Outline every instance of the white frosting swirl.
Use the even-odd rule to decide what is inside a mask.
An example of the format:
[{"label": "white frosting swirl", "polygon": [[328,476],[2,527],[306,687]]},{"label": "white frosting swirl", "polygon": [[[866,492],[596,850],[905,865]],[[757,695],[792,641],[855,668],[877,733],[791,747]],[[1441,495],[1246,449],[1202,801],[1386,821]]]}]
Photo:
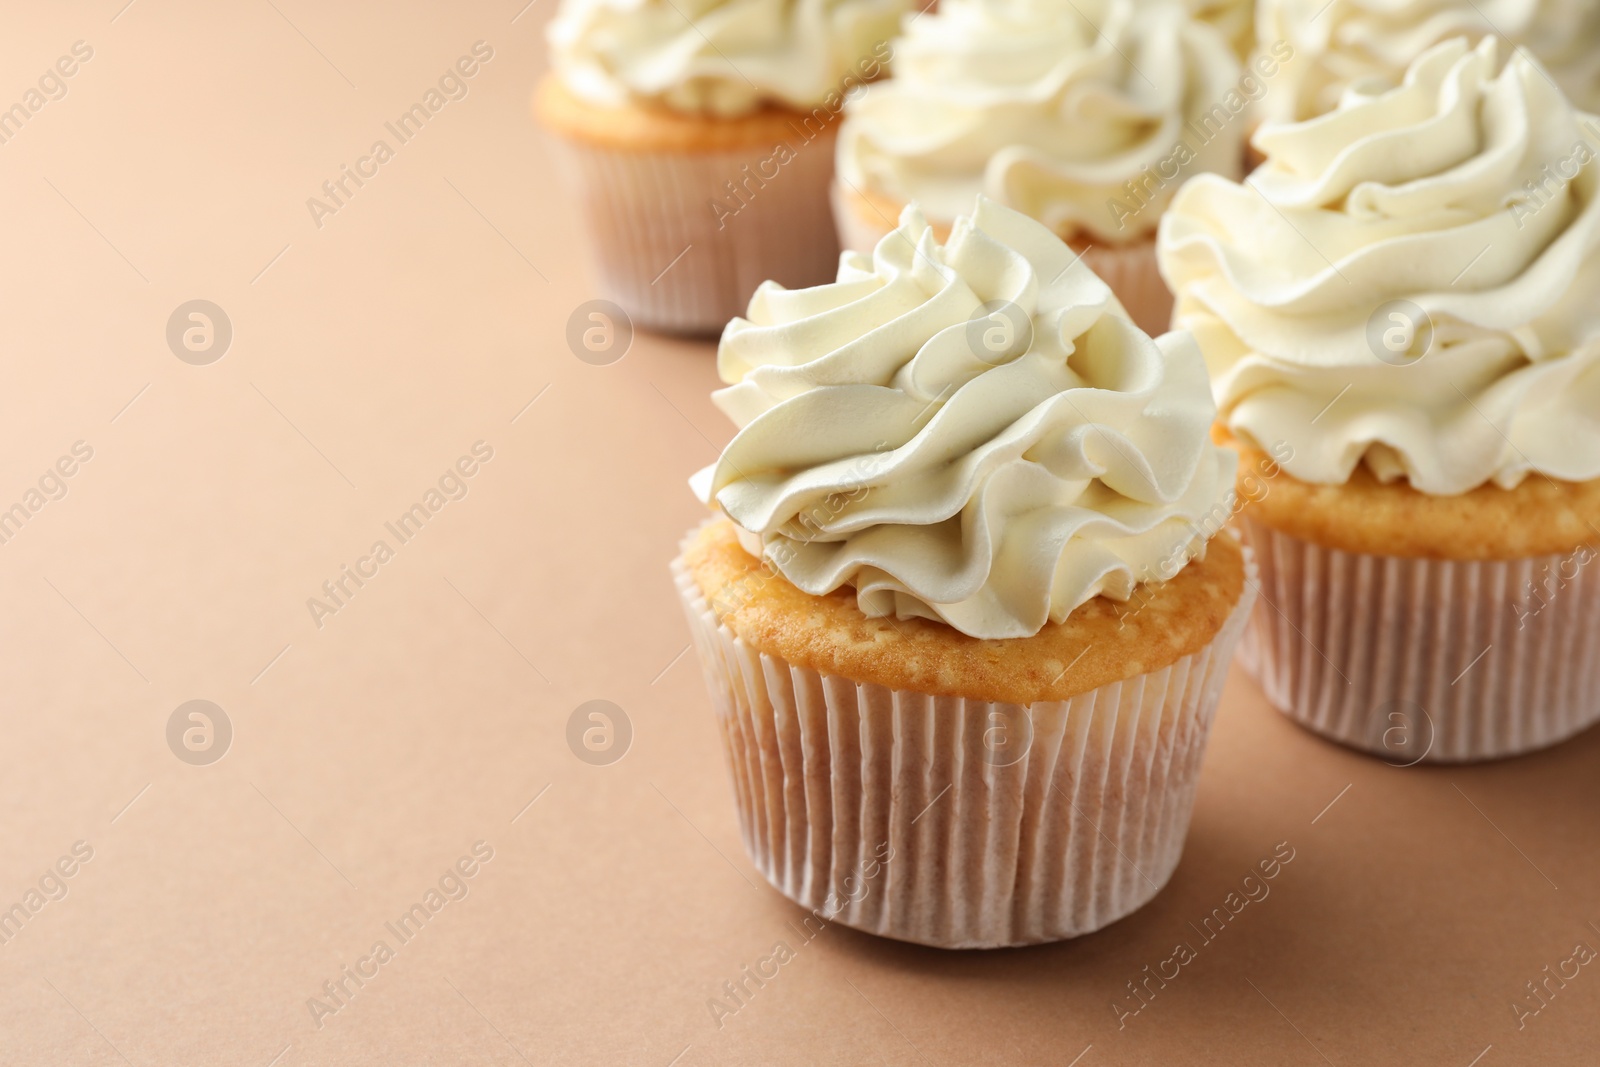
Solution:
[{"label": "white frosting swirl", "polygon": [[1186,6],[1194,17],[1215,27],[1233,47],[1236,54],[1242,61],[1249,57],[1255,46],[1255,0],[1186,0]]},{"label": "white frosting swirl", "polygon": [[1591,0],[1260,0],[1257,34],[1262,47],[1286,41],[1296,53],[1261,104],[1261,116],[1276,121],[1297,121],[1333,111],[1346,87],[1374,77],[1391,87],[1399,84],[1407,68],[1428,49],[1455,36],[1466,36],[1470,42],[1501,34],[1513,44],[1526,46],[1544,63],[1567,94],[1584,110],[1600,110],[1600,5]]},{"label": "white frosting swirl", "polygon": [[[1414,64],[1400,89],[1349,92],[1339,111],[1304,123],[1263,128],[1256,141],[1269,158],[1242,186],[1206,175],[1184,187],[1163,222],[1158,248],[1163,275],[1178,297],[1175,322],[1194,331],[1212,370],[1222,417],[1235,434],[1261,448],[1287,441],[1294,453],[1283,466],[1300,481],[1340,485],[1362,461],[1386,482],[1406,476],[1414,488],[1435,495],[1459,494],[1489,481],[1512,488],[1532,471],[1576,482],[1600,477],[1600,163],[1600,119],[1575,112],[1526,53],[1518,51],[1500,72],[1494,38],[1471,50],[1461,38],[1436,47]],[[1406,323],[1432,322],[1431,348],[1426,328],[1410,333]]]},{"label": "white frosting swirl", "polygon": [[773,102],[804,110],[822,104],[833,94],[843,95],[859,82],[879,75],[909,0],[605,0],[564,0],[548,31],[553,70],[575,95],[600,105],[657,104],[685,112],[735,116]]},{"label": "white frosting swirl", "polygon": [[[736,522],[750,551],[764,554],[796,587],[819,596],[851,583],[865,615],[939,618],[968,635],[996,639],[1031,635],[1098,594],[1124,601],[1139,581],[1169,578],[1201,550],[1228,511],[1218,505],[1232,489],[1235,459],[1208,439],[1215,411],[1198,348],[1179,332],[1153,340],[1133,326],[1106,285],[1040,223],[982,199],[972,217],[956,219],[950,241],[941,247],[918,209],[909,208],[871,255],[845,254],[836,283],[792,292],[767,282],[753,297],[747,318],[730,322],[719,345],[718,372],[729,385],[713,398],[741,429],[716,462],[691,480],[696,493]],[[990,301],[1005,301],[1011,318],[983,318]]]},{"label": "white frosting swirl", "polygon": [[1151,0],[942,0],[938,12],[913,20],[895,47],[895,77],[850,102],[839,145],[839,172],[844,183],[863,193],[921,205],[930,218],[945,223],[965,211],[979,193],[1037,218],[1065,238],[1082,231],[1107,242],[1126,242],[1151,232],[1182,176],[1209,169],[1236,176],[1241,164],[1244,119],[1231,117],[1203,136],[1193,130],[1237,86],[1241,69],[1230,44],[1214,27],[1194,19],[1182,3]]}]

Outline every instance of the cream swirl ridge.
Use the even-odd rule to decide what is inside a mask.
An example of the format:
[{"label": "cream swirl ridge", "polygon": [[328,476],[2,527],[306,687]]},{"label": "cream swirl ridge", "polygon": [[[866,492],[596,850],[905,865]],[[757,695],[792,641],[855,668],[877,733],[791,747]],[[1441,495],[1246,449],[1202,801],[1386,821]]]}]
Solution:
[{"label": "cream swirl ridge", "polygon": [[866,195],[919,203],[932,220],[943,223],[966,211],[979,193],[1040,220],[1064,238],[1083,232],[1096,239],[1119,243],[1150,233],[1175,186],[1168,172],[1134,201],[1154,200],[1154,208],[1127,218],[1110,207],[1163,168],[1238,174],[1243,134],[1243,120],[1208,128],[1215,108],[1236,88],[1241,72],[1230,41],[1176,0],[943,0],[938,11],[908,23],[906,36],[895,43],[895,76],[851,103],[839,141],[839,170],[844,181]]},{"label": "cream swirl ridge", "polygon": [[547,32],[554,71],[575,95],[596,104],[618,106],[638,102],[662,105],[684,112],[734,116],[773,102],[803,110],[822,104],[832,94],[844,95],[854,84],[847,79],[869,80],[878,74],[902,15],[909,9],[907,0],[693,0],[564,0]]},{"label": "cream swirl ridge", "polygon": [[1489,482],[1512,488],[1533,471],[1574,482],[1600,477],[1600,310],[1592,296],[1600,282],[1600,165],[1600,120],[1575,112],[1526,52],[1515,53],[1501,70],[1491,37],[1472,49],[1460,38],[1425,52],[1397,89],[1352,89],[1337,112],[1297,125],[1263,127],[1256,140],[1269,159],[1243,186],[1203,176],[1183,189],[1163,222],[1158,251],[1163,274],[1178,296],[1176,322],[1195,333],[1213,373],[1222,417],[1233,433],[1252,443],[1286,441],[1294,451],[1283,467],[1302,481],[1340,485],[1361,462],[1386,482],[1404,477],[1421,492],[1450,496]]},{"label": "cream swirl ridge", "polygon": [[846,254],[836,283],[792,292],[767,283],[754,295],[748,317],[730,323],[719,345],[717,404],[741,429],[716,462],[691,480],[697,495],[735,521],[749,550],[762,554],[799,589],[820,596],[850,584],[865,615],[936,618],[971,636],[996,639],[1031,635],[1098,594],[1125,601],[1140,581],[1170,578],[1203,548],[1233,482],[1234,458],[1208,439],[1215,411],[1200,353],[1189,337],[1174,332],[1154,341],[1131,324],[1107,286],[1039,222],[982,200],[971,217],[958,218],[943,247],[915,207],[869,256]]},{"label": "cream swirl ridge", "polygon": [[1263,100],[1262,116],[1279,121],[1301,120],[1333,111],[1346,88],[1368,79],[1381,79],[1389,88],[1400,83],[1408,67],[1431,47],[1460,35],[1472,41],[1502,35],[1513,44],[1526,46],[1547,66],[1565,92],[1586,109],[1600,109],[1600,6],[1586,0],[1261,0],[1258,33],[1261,44],[1284,40],[1294,49],[1295,59],[1284,66],[1285,77]]}]

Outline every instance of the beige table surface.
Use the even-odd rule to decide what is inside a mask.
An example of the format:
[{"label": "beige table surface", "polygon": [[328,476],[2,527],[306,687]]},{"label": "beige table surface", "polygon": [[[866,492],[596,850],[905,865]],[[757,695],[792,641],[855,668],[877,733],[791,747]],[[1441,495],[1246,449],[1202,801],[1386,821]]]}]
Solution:
[{"label": "beige table surface", "polygon": [[[1535,757],[1478,769],[1395,769],[1315,740],[1281,720],[1237,671],[1225,691],[1184,860],[1166,891],[1134,917],[1078,942],[1011,952],[949,953],[882,941],[835,926],[800,945],[797,909],[765,885],[743,856],[710,707],[666,570],[677,538],[699,515],[683,481],[730,433],[710,404],[711,346],[641,336],[613,366],[580,363],[564,342],[568,314],[595,294],[581,230],[526,109],[553,0],[392,7],[283,0],[102,0],[11,7],[0,35],[0,106],[18,99],[79,40],[94,53],[0,150],[5,235],[0,260],[0,509],[18,502],[78,442],[93,455],[1,548],[0,905],[28,912],[0,950],[0,1060],[7,1064],[941,1064],[1594,1064],[1600,1028],[1600,966],[1586,966],[1519,1030],[1513,1003],[1581,942],[1600,946],[1600,733]],[[319,228],[305,203],[480,39],[494,52],[467,87]],[[1296,856],[1270,887],[1122,1029],[1112,1006],[1282,841]],[[632,723],[632,748],[609,767],[583,764],[565,742],[569,714],[589,699],[613,700]],[[164,336],[173,309],[199,297],[223,307],[234,333],[224,357],[203,367],[176,359]],[[234,731],[223,759],[190,766],[167,746],[167,720],[189,699],[214,701]],[[407,544],[385,530],[480,440],[493,456]],[[404,945],[387,928],[478,843],[493,857]],[[396,552],[319,629],[306,602],[382,537]],[[796,956],[719,1028],[706,1002],[782,940]],[[337,1011],[315,1019],[308,1002],[384,939],[395,952]],[[45,876],[76,844],[93,857],[60,881]]]}]

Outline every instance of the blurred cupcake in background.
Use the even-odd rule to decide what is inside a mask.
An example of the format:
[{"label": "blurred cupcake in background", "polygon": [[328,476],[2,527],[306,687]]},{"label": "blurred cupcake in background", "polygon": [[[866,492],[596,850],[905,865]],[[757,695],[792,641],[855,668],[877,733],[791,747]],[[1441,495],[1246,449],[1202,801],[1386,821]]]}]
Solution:
[{"label": "blurred cupcake in background", "polygon": [[715,332],[740,311],[763,279],[805,286],[831,278],[838,257],[827,206],[837,120],[847,98],[884,73],[906,0],[818,0],[800,5],[778,0],[564,0],[548,31],[552,67],[535,95],[535,112],[564,146],[573,185],[591,232],[604,292],[642,326],[681,332]]},{"label": "blurred cupcake in background", "polygon": [[835,212],[845,246],[866,251],[895,226],[902,207],[914,202],[941,236],[978,193],[1032,216],[1069,243],[1112,288],[1140,327],[1155,334],[1166,330],[1172,303],[1155,267],[1153,238],[1160,215],[1183,179],[1206,170],[1236,177],[1241,169],[1245,98],[1240,89],[1241,68],[1229,39],[1177,0],[944,0],[938,11],[908,23],[906,35],[895,43],[895,75],[851,101],[839,140]]},{"label": "blurred cupcake in background", "polygon": [[1171,876],[1184,846],[1200,765],[1232,651],[1254,595],[1250,557],[1230,530],[1235,457],[1209,439],[1215,408],[1200,351],[1185,333],[1150,338],[1128,319],[1106,285],[1040,222],[983,200],[942,245],[914,206],[871,255],[846,254],[836,283],[800,291],[765,285],[720,340],[716,403],[740,428],[717,461],[692,479],[696,494],[719,514],[687,537],[674,569],[724,737],[746,850],[773,886],[824,917],[880,935],[944,947],[989,947],[1057,940],[1098,929],[1144,904]]},{"label": "blurred cupcake in background", "polygon": [[1262,598],[1242,654],[1275,705],[1305,726],[1347,744],[1405,761],[1494,759],[1553,744],[1600,720],[1600,576],[1590,564],[1600,539],[1600,169],[1600,118],[1575,111],[1534,59],[1520,50],[1505,63],[1493,37],[1474,48],[1460,38],[1425,51],[1397,88],[1352,86],[1335,112],[1300,124],[1265,125],[1256,137],[1268,160],[1244,186],[1206,175],[1184,186],[1162,223],[1160,265],[1178,297],[1175,322],[1197,338],[1214,377],[1222,430],[1245,455],[1241,468],[1262,473],[1242,518],[1262,568]]},{"label": "blurred cupcake in background", "polygon": [[1600,111],[1600,4],[1592,0],[1259,0],[1257,35],[1260,49],[1286,44],[1295,55],[1260,107],[1260,116],[1273,121],[1301,121],[1334,110],[1347,87],[1374,77],[1389,87],[1397,86],[1407,68],[1429,48],[1460,35],[1475,43],[1488,35],[1528,48],[1541,61],[1565,94],[1583,111]]}]

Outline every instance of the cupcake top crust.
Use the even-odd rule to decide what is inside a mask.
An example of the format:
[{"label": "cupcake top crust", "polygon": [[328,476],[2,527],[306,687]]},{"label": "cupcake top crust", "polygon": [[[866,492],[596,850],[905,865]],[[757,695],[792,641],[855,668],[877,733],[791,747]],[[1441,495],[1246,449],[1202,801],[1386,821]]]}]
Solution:
[{"label": "cupcake top crust", "polygon": [[691,479],[698,497],[736,523],[746,552],[766,559],[799,590],[817,597],[850,586],[862,615],[940,620],[972,638],[1029,637],[1097,596],[1126,601],[1139,583],[1173,578],[1228,519],[1236,459],[1208,436],[1216,411],[1197,346],[1181,332],[1153,340],[1133,325],[1106,285],[1042,224],[982,199],[973,215],[956,219],[949,242],[941,246],[914,206],[870,256],[846,253],[836,283],[792,292],[767,282],[753,296],[747,317],[730,322],[719,344],[717,405],[740,429],[718,460]]},{"label": "cupcake top crust", "polygon": [[[849,102],[840,136],[838,170],[845,187],[864,197],[919,204],[930,220],[944,224],[967,210],[978,193],[1036,218],[1065,239],[1085,235],[1109,243],[1131,242],[1153,232],[1160,213],[1184,177],[1203,171],[1239,174],[1246,122],[1239,61],[1225,33],[1196,15],[1213,11],[1225,20],[1235,5],[1164,0],[942,0],[937,12],[908,21],[905,36],[894,43],[895,75]],[[1229,93],[1240,98],[1237,110],[1228,109]]]},{"label": "cupcake top crust", "polygon": [[933,695],[1020,704],[1068,699],[1113,683],[1164,669],[1211,646],[1246,594],[1247,568],[1241,543],[1231,536],[1218,537],[1172,581],[1141,587],[1136,599],[1124,604],[1096,597],[1060,623],[1048,625],[1032,636],[1002,640],[975,639],[931,619],[865,618],[847,588],[821,597],[803,593],[741,548],[734,524],[719,518],[694,531],[684,543],[682,560],[688,576],[718,621],[751,647],[795,665],[854,682]]},{"label": "cupcake top crust", "polygon": [[1263,116],[1280,122],[1306,119],[1335,110],[1347,87],[1375,78],[1390,86],[1398,84],[1411,64],[1431,47],[1460,35],[1472,42],[1494,35],[1527,47],[1543,62],[1570,98],[1586,111],[1600,110],[1600,5],[1591,0],[1260,0],[1257,31],[1260,45],[1287,44],[1295,55],[1263,102]]},{"label": "cupcake top crust", "polygon": [[882,73],[908,0],[564,0],[547,31],[553,71],[570,93],[589,103],[608,107],[655,106],[687,113],[733,117],[773,104],[806,111],[843,96]]},{"label": "cupcake top crust", "polygon": [[1502,67],[1493,37],[1473,48],[1460,38],[1426,51],[1397,88],[1351,89],[1336,112],[1303,123],[1265,126],[1255,140],[1268,159],[1243,185],[1204,175],[1183,188],[1163,222],[1158,249],[1162,272],[1178,299],[1174,322],[1194,332],[1212,372],[1223,423],[1245,445],[1272,453],[1295,479],[1342,485],[1361,464],[1383,483],[1405,479],[1420,493],[1453,496],[1490,482],[1511,489],[1533,472],[1574,483],[1600,478],[1600,165],[1600,119],[1576,112],[1530,55],[1518,50]]}]

